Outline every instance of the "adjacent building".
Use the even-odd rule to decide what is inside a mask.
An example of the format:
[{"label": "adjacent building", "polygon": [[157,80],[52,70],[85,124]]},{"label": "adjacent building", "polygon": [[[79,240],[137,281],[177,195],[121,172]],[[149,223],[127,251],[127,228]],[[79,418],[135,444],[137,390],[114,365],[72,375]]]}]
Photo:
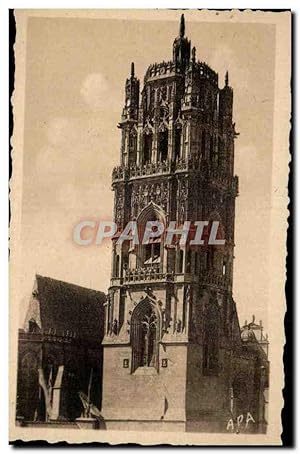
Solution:
[{"label": "adjacent building", "polygon": [[18,348],[17,414],[18,419],[25,423],[31,421],[39,422],[74,421],[86,412],[83,403],[85,399],[98,408],[101,408],[102,390],[102,346],[104,319],[103,315],[104,293],[88,289],[50,278],[37,275],[23,329],[19,329]]}]

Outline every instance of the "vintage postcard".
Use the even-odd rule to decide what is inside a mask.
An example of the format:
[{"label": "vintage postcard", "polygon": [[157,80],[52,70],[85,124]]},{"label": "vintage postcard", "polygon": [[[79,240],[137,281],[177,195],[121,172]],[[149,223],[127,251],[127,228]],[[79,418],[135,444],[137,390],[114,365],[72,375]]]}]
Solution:
[{"label": "vintage postcard", "polygon": [[288,206],[289,144],[291,101],[291,12],[166,10],[15,10],[16,28],[15,57],[15,88],[12,98],[14,119],[13,152],[10,287],[10,440],[41,440],[77,443],[92,442],[189,445],[280,445],[284,381],[283,364],[287,230]]}]

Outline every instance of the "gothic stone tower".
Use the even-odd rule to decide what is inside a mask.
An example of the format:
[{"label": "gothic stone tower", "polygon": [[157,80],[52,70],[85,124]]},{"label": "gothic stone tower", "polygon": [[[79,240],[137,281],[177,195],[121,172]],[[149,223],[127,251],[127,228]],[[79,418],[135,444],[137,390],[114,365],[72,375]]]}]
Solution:
[{"label": "gothic stone tower", "polygon": [[150,65],[144,77],[144,86],[140,95],[140,84],[134,73],[134,63],[125,85],[125,104],[119,126],[122,136],[120,155],[120,166],[113,170],[112,185],[115,194],[114,217],[121,230],[131,220],[135,220],[142,231],[147,221],[159,220],[167,225],[171,221],[176,221],[176,228],[182,227],[185,221],[207,220],[219,222],[219,233],[225,240],[225,246],[180,246],[180,234],[170,246],[165,244],[163,235],[147,245],[135,245],[128,241],[118,245],[118,234],[113,240],[111,284],[106,309],[106,321],[104,342],[103,413],[108,429],[148,428],[152,430],[216,430],[229,415],[232,374],[232,358],[235,339],[240,336],[232,290],[235,202],[238,180],[234,175],[234,139],[236,134],[232,118],[233,92],[226,73],[225,86],[219,89],[217,73],[204,63],[197,61],[195,49],[185,35],[185,23],[182,15],[179,33],[173,44],[173,59]]}]

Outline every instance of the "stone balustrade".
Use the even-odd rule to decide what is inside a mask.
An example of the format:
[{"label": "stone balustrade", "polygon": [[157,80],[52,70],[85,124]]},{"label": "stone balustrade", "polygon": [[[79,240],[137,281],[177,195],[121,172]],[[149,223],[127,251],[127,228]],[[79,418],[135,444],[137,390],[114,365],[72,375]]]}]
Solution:
[{"label": "stone balustrade", "polygon": [[49,330],[42,330],[34,332],[25,331],[19,333],[19,340],[33,341],[37,342],[38,341],[44,341],[60,343],[70,343],[77,338],[76,332],[67,330],[63,331],[56,332],[56,330],[47,329]]},{"label": "stone balustrade", "polygon": [[138,268],[131,270],[126,271],[125,275],[123,278],[123,282],[129,283],[138,282],[161,281],[165,281],[170,276],[166,273],[161,273],[158,267],[148,267],[146,268]]},{"label": "stone balustrade", "polygon": [[154,163],[147,163],[143,165],[137,165],[130,167],[129,174],[131,179],[144,177],[154,174],[159,174],[157,175],[165,174],[169,174],[171,171],[171,162],[168,160],[166,161]]},{"label": "stone balustrade", "polygon": [[200,285],[211,286],[216,287],[220,289],[226,289],[228,285],[228,282],[226,276],[218,274],[212,273],[205,273],[205,272],[199,277]]},{"label": "stone balustrade", "polygon": [[112,174],[112,181],[115,182],[124,180],[126,175],[126,167],[124,166],[116,166],[118,167],[114,167]]},{"label": "stone balustrade", "polygon": [[[127,270],[123,278],[122,279],[122,283],[145,283],[153,281],[174,281],[174,278],[177,282],[176,276],[169,273],[164,273],[160,271],[158,267],[150,267],[148,268],[138,268],[131,270]],[[221,275],[214,273],[209,273],[203,272],[199,277],[199,281],[200,285],[218,288],[218,289],[222,290],[226,290],[228,286],[228,281],[226,276]],[[189,275],[182,275],[183,281],[188,282],[189,280]]]},{"label": "stone balustrade", "polygon": [[[174,162],[169,160],[155,163],[151,162],[143,165],[134,165],[130,167],[120,166],[114,168],[112,174],[112,182],[114,183],[119,181],[123,181],[128,178],[131,179],[138,179],[151,176],[152,175],[168,175],[172,173],[177,173],[189,171],[201,171],[201,159],[195,157],[187,159],[181,158]],[[231,189],[238,194],[238,177],[229,177],[223,170],[222,172],[217,168],[208,171],[208,174],[203,168],[203,176],[209,179],[210,182],[217,185],[221,185],[225,188]]]},{"label": "stone balustrade", "polygon": [[[148,68],[144,78],[144,83],[146,83],[149,79],[153,78],[173,75],[181,72],[180,66],[176,67],[175,61],[162,61],[164,62],[151,64]],[[218,85],[218,74],[213,70],[204,62],[199,62],[199,61],[195,64],[190,61],[190,70],[198,72],[201,79],[208,80],[216,86]]]},{"label": "stone balustrade", "polygon": [[177,69],[176,66],[174,62],[172,61],[163,61],[163,62],[150,65],[148,69],[144,78],[144,82],[145,82],[151,78],[168,75],[175,74],[175,73],[180,71],[178,67]]},{"label": "stone balustrade", "polygon": [[199,170],[201,161],[199,158],[194,158],[196,157],[187,159],[182,158],[176,161],[174,168],[175,173],[181,172],[182,171],[195,170]]}]

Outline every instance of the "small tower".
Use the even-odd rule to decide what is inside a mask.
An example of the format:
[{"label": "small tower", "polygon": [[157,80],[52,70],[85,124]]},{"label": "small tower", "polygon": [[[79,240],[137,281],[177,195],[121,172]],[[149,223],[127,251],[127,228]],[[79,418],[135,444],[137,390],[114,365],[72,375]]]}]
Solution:
[{"label": "small tower", "polygon": [[121,121],[118,126],[122,129],[121,156],[121,163],[126,165],[136,161],[136,145],[138,112],[139,102],[139,90],[140,82],[135,76],[134,62],[131,62],[131,73],[125,84],[125,104],[123,109]]},{"label": "small tower", "polygon": [[173,60],[180,69],[184,71],[190,60],[191,42],[185,36],[185,21],[183,13],[180,21],[179,36],[174,40],[173,47]]},{"label": "small tower", "polygon": [[[222,150],[223,156],[222,163],[223,167],[228,167],[231,172],[233,168],[234,155],[233,157],[234,149],[234,141],[235,135],[234,126],[232,122],[233,104],[233,91],[229,84],[229,78],[228,71],[226,71],[225,79],[225,83],[224,88],[220,90],[219,99],[219,120],[220,142],[220,147]],[[229,159],[226,160],[225,157],[226,150],[230,151],[229,152]]]},{"label": "small tower", "polygon": [[139,80],[135,77],[135,73],[134,62],[131,62],[131,71],[130,78],[126,79],[125,90],[125,104],[122,115],[122,122],[129,120],[137,120],[138,107],[139,103]]},{"label": "small tower", "polygon": [[221,131],[225,133],[231,129],[232,125],[232,119],[233,97],[233,91],[229,84],[229,78],[228,71],[226,71],[225,79],[225,83],[224,87],[220,91],[220,112],[219,123]]}]

